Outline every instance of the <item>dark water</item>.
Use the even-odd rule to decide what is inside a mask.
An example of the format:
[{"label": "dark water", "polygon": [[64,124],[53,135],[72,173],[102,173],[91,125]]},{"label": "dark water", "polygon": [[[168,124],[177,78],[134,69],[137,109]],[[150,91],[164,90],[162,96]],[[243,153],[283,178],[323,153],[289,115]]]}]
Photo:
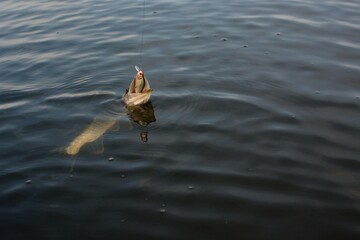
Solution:
[{"label": "dark water", "polygon": [[[9,0],[0,2],[0,233],[1,239],[360,239],[360,0],[291,1],[273,0],[245,1],[239,0],[219,1],[159,0],[146,2],[145,18],[141,1],[91,1]],[[122,105],[120,98],[135,74],[134,64],[141,64],[154,90],[152,104],[156,121],[142,128]],[[98,146],[85,145],[74,158],[65,154],[64,149],[95,120],[113,118],[117,123],[101,137]],[[144,144],[139,136],[142,131],[148,131],[148,142]],[[143,49],[141,54],[141,31],[145,32]],[[102,153],[94,154],[99,147]]]}]

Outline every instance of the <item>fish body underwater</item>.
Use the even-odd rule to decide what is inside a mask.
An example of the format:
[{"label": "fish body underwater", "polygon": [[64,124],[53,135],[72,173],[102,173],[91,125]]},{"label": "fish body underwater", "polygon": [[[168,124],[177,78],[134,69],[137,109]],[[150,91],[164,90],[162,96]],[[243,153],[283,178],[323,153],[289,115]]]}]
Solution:
[{"label": "fish body underwater", "polygon": [[[91,143],[97,141],[109,129],[114,127],[118,123],[119,119],[127,113],[134,122],[145,122],[149,123],[155,120],[153,109],[151,103],[149,101],[152,91],[151,87],[142,70],[135,65],[137,72],[129,87],[123,96],[123,100],[126,105],[126,110],[120,112],[116,111],[111,114],[105,113],[98,115],[88,127],[70,142],[70,143],[65,149],[66,154],[71,155],[76,155],[85,144]],[[98,152],[102,154],[103,148]],[[143,114],[143,116],[139,116],[139,112]],[[121,104],[117,101],[118,104]]]},{"label": "fish body underwater", "polygon": [[73,140],[65,150],[65,152],[69,155],[75,155],[80,151],[81,147],[88,143],[94,142],[95,141],[103,135],[107,130],[111,128],[117,123],[117,119],[115,118],[101,119],[103,118],[95,118],[93,122],[79,135],[75,138]]}]

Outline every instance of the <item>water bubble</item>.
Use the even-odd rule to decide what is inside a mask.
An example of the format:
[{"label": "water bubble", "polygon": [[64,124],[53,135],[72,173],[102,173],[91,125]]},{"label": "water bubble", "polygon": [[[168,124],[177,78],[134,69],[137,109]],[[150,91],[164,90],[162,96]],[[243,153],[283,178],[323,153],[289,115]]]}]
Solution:
[{"label": "water bubble", "polygon": [[125,219],[121,219],[121,221],[123,224],[126,220]]},{"label": "water bubble", "polygon": [[193,190],[194,187],[192,186],[188,186],[189,191],[190,190]]},{"label": "water bubble", "polygon": [[320,94],[320,91],[315,91],[315,94]]},{"label": "water bubble", "polygon": [[154,11],[153,14],[157,14],[157,11]]},{"label": "water bubble", "polygon": [[123,174],[122,173],[121,178],[125,178],[125,174]]},{"label": "water bubble", "polygon": [[162,207],[165,207],[166,205],[167,204],[162,204]]},{"label": "water bubble", "polygon": [[228,39],[226,38],[222,38],[221,41],[228,41]]},{"label": "water bubble", "polygon": [[161,208],[159,212],[162,214],[165,214],[166,213],[166,209],[162,208],[162,210]]},{"label": "water bubble", "polygon": [[32,182],[33,181],[29,179],[28,181],[27,179],[25,183],[27,184],[31,184]]},{"label": "water bubble", "polygon": [[277,32],[276,35],[279,36],[282,34],[279,32]]},{"label": "water bubble", "polygon": [[114,157],[110,157],[109,156],[108,161],[113,161],[114,159]]},{"label": "water bubble", "polygon": [[247,45],[243,45],[243,48],[247,48],[249,46]]}]

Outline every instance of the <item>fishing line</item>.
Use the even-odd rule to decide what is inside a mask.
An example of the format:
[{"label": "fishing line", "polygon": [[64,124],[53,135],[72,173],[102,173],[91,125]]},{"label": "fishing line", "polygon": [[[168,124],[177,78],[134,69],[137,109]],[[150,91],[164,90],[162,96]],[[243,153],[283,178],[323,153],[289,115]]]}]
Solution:
[{"label": "fishing line", "polygon": [[144,26],[145,16],[146,0],[144,0],[143,3],[142,21],[142,23],[141,38],[140,55],[140,68],[142,68],[143,58],[143,53],[144,37],[144,28],[145,28]]}]

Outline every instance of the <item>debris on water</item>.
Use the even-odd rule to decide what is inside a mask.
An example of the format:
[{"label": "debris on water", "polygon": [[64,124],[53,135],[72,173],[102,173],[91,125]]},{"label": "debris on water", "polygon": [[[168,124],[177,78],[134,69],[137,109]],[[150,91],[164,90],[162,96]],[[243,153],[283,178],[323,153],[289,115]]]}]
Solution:
[{"label": "debris on water", "polygon": [[192,186],[188,186],[189,191],[190,190],[193,190],[194,187]]},{"label": "debris on water", "polygon": [[56,33],[59,34],[59,32]]},{"label": "debris on water", "polygon": [[153,14],[157,14],[157,11],[154,11]]},{"label": "debris on water", "polygon": [[277,37],[278,36],[282,34],[279,32],[276,33]]},{"label": "debris on water", "polygon": [[316,91],[315,94],[320,94],[320,91]]},{"label": "debris on water", "polygon": [[217,34],[214,34],[213,37],[217,37]]},{"label": "debris on water", "polygon": [[201,37],[199,36],[195,36],[196,39],[197,37],[197,39]]},{"label": "debris on water", "polygon": [[160,213],[163,214],[167,213],[166,212],[166,209],[162,208],[161,210],[160,208]]},{"label": "debris on water", "polygon": [[114,157],[110,157],[109,156],[108,161],[113,161],[114,159]]},{"label": "debris on water", "polygon": [[249,46],[247,45],[243,45],[243,48],[247,48]]},{"label": "debris on water", "polygon": [[222,38],[221,41],[228,41],[228,39],[226,38]]},{"label": "debris on water", "polygon": [[32,182],[33,181],[29,179],[28,181],[27,179],[25,183],[27,184],[31,184]]},{"label": "debris on water", "polygon": [[267,51],[265,51],[264,54],[267,55],[270,53]]}]

